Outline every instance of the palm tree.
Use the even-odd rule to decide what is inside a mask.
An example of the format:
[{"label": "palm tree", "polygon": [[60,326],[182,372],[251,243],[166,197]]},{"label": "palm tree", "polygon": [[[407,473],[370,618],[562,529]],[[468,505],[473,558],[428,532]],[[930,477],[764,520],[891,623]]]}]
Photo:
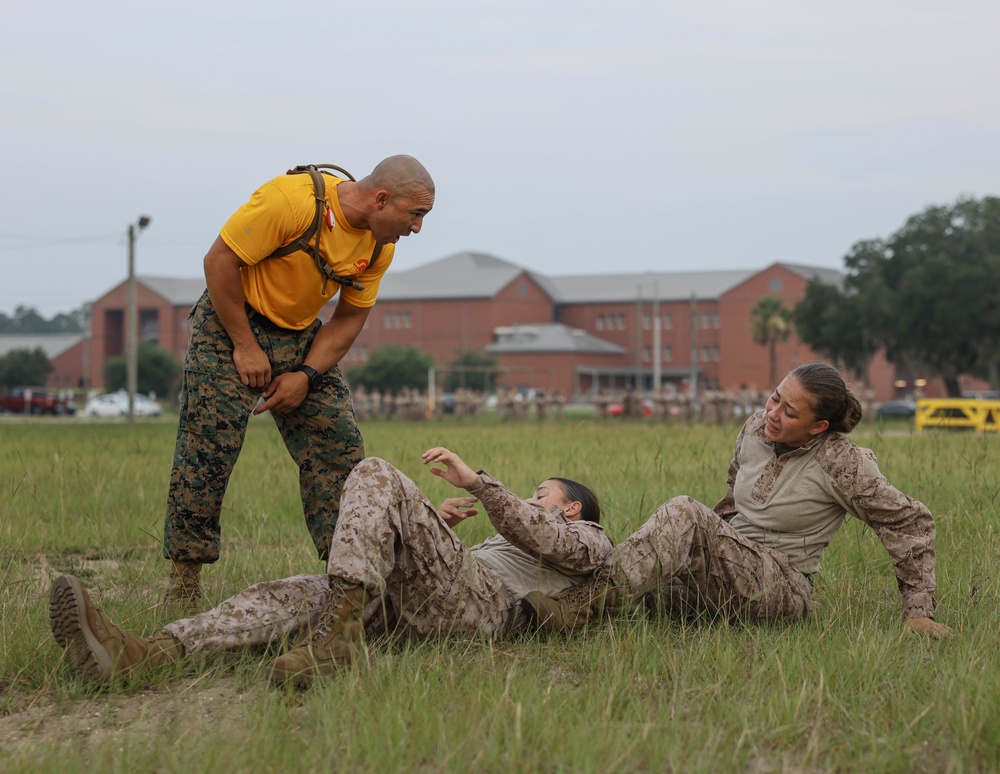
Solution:
[{"label": "palm tree", "polygon": [[780,298],[766,296],[759,299],[751,311],[750,318],[751,334],[755,343],[768,347],[770,362],[770,385],[773,389],[777,382],[777,360],[776,347],[778,343],[787,341],[792,333],[792,311],[786,307]]}]

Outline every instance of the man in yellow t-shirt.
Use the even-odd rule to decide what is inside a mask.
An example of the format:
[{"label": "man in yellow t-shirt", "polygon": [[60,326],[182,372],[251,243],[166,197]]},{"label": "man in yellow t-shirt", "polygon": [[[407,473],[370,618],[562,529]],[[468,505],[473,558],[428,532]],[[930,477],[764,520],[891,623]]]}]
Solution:
[{"label": "man in yellow t-shirt", "polygon": [[[191,612],[201,605],[200,573],[202,565],[219,559],[221,501],[242,445],[249,415],[270,411],[300,472],[300,491],[307,526],[322,561],[327,558],[342,487],[352,468],[364,457],[363,440],[356,424],[350,393],[337,365],[362,329],[399,238],[419,231],[434,202],[434,183],[424,167],[411,156],[392,156],[379,163],[370,175],[356,182],[327,176],[319,242],[322,261],[347,284],[331,281],[312,256],[301,249],[277,258],[271,254],[301,238],[316,217],[316,199],[310,174],[288,174],[265,183],[226,223],[204,259],[207,290],[191,312],[191,339],[184,367],[184,388],[164,528],[164,557],[172,561],[171,579],[165,600]],[[340,290],[331,321],[320,325],[318,312]]]}]

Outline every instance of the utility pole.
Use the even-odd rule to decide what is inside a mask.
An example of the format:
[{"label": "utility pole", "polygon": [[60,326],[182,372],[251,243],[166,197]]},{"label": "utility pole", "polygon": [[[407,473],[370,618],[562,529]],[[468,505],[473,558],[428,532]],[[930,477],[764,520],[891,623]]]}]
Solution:
[{"label": "utility pole", "polygon": [[637,285],[636,310],[636,373],[635,392],[637,397],[642,394],[643,388],[643,329],[642,324],[643,306],[642,285]]},{"label": "utility pole", "polygon": [[652,353],[653,385],[654,395],[657,394],[661,385],[661,330],[660,305],[658,283],[654,283],[653,288],[653,317],[652,321],[653,347]]},{"label": "utility pole", "polygon": [[129,425],[134,424],[135,416],[135,396],[137,391],[138,369],[138,327],[137,294],[135,274],[135,243],[137,234],[147,227],[151,221],[150,217],[141,215],[136,224],[128,224],[128,271],[127,294],[126,337],[126,349],[128,410],[127,415]]},{"label": "utility pole", "polygon": [[690,385],[692,404],[693,406],[698,396],[698,368],[697,364],[698,354],[698,336],[697,331],[698,325],[697,302],[697,297],[695,293],[691,294],[691,359],[690,366],[691,370],[690,381]]}]

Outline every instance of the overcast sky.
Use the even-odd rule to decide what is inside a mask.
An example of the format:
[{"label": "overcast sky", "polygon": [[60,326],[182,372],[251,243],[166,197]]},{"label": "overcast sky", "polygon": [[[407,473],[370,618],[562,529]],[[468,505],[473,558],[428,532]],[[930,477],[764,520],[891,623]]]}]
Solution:
[{"label": "overcast sky", "polygon": [[334,162],[362,177],[384,156],[408,152],[423,161],[437,182],[437,201],[420,234],[400,241],[394,269],[405,269],[464,250],[486,252],[550,275],[658,270],[755,268],[782,261],[841,268],[843,256],[858,239],[888,235],[927,205],[998,193],[1000,6],[995,0],[841,0],[837,2],[692,0],[397,0],[338,2],[171,1],[5,2],[0,49],[0,163],[0,311],[10,314],[21,303],[50,316],[96,298],[125,279],[127,264],[126,228],[144,214],[153,220],[136,245],[138,274],[200,277],[202,257],[224,221],[262,182],[299,163]]}]

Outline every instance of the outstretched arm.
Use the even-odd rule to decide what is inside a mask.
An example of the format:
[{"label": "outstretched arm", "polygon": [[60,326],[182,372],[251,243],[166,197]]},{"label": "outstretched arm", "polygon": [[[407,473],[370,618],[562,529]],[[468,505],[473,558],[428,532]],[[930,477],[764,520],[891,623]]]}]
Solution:
[{"label": "outstretched arm", "polygon": [[500,535],[513,545],[532,556],[544,561],[566,573],[581,574],[592,572],[601,566],[613,549],[611,542],[597,523],[581,520],[569,521],[556,505],[547,509],[536,503],[530,503],[513,493],[487,473],[482,472],[477,477],[478,481],[467,490],[479,499],[490,520]]}]

